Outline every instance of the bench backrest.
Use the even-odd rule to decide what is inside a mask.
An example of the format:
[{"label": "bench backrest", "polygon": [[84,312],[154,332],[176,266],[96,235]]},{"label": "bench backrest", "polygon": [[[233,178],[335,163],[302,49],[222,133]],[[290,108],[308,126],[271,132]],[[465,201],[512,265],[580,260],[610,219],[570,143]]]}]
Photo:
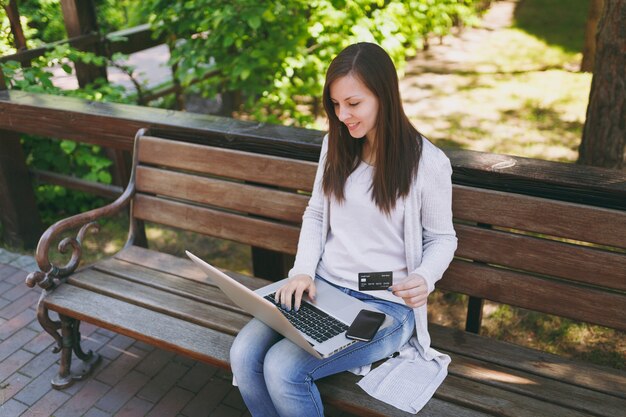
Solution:
[{"label": "bench backrest", "polygon": [[[453,209],[459,241],[456,258],[437,287],[446,290],[533,310],[626,330],[626,212],[515,194],[455,185],[453,192]],[[136,173],[136,194],[133,204],[133,216],[139,219],[176,227],[288,254],[295,254],[302,214],[307,203],[317,167],[315,163],[145,136],[139,139]]]},{"label": "bench backrest", "polygon": [[162,224],[289,254],[295,254],[302,214],[306,206],[318,164],[164,139],[148,136],[139,137],[136,173],[136,194],[133,204],[133,216],[139,219]]}]

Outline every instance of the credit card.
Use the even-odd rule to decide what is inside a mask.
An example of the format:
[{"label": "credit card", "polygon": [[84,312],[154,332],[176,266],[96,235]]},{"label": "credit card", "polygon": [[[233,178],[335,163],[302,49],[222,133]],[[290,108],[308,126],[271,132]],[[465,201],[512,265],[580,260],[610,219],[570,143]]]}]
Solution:
[{"label": "credit card", "polygon": [[387,290],[388,287],[392,286],[393,280],[393,275],[391,271],[386,271],[384,272],[367,272],[358,274],[359,290],[360,291]]}]

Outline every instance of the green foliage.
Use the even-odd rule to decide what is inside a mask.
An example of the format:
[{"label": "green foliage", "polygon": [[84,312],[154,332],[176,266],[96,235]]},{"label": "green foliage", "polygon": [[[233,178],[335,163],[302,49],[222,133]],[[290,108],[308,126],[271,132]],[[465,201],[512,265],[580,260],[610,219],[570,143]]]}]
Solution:
[{"label": "green foliage", "polygon": [[[22,0],[17,3],[21,19],[22,27],[26,37],[28,48],[35,48],[47,43],[64,40],[67,36],[60,0]],[[145,23],[144,18],[140,11],[140,0],[95,0],[97,20],[101,33],[107,33]],[[0,55],[5,55],[15,53],[14,45],[10,29],[9,19],[3,12],[0,21]],[[0,5],[9,1],[1,0]]]},{"label": "green foliage", "polygon": [[[129,102],[128,94],[123,87],[105,83],[101,80],[78,90],[63,90],[53,84],[50,66],[59,65],[68,73],[73,74],[75,62],[80,62],[104,65],[108,63],[107,59],[88,52],[78,51],[66,45],[62,45],[33,61],[32,66],[28,68],[21,68],[18,62],[12,61],[0,64],[0,68],[3,72],[9,89],[40,93],[79,97],[95,101]],[[51,139],[34,136],[24,136],[22,143],[29,167],[36,169],[71,175],[87,180],[110,184],[112,179],[109,170],[111,163],[99,146],[77,143],[72,141]],[[71,191],[57,185],[37,184],[34,189],[42,219],[47,225],[68,215],[83,211],[102,205],[103,201],[85,193]]]},{"label": "green foliage", "polygon": [[331,59],[344,47],[358,41],[377,42],[387,50],[398,67],[402,69],[406,57],[422,47],[427,36],[447,34],[454,23],[470,24],[476,13],[474,7],[476,0],[350,0],[201,0],[192,2],[183,0],[148,0],[143,9],[151,13],[150,21],[157,32],[170,35],[172,53],[171,62],[177,66],[176,76],[187,86],[195,79],[200,79],[217,67],[221,75],[212,77],[201,85],[201,90],[206,96],[236,91],[243,97],[243,109],[259,120],[287,124],[308,125],[315,119],[316,113],[302,107],[308,97],[314,100],[321,95],[325,70]]}]

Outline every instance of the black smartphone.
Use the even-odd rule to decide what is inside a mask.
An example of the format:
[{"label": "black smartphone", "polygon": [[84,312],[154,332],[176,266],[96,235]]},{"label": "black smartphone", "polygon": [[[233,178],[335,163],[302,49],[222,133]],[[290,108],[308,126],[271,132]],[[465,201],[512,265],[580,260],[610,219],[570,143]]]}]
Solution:
[{"label": "black smartphone", "polygon": [[386,314],[363,309],[358,314],[348,329],[346,333],[347,338],[366,342],[372,340],[379,328],[385,320]]}]

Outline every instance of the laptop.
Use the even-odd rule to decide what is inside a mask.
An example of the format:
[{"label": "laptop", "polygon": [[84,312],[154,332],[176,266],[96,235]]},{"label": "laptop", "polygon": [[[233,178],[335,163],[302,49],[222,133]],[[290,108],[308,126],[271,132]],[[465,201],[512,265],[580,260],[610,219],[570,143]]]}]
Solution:
[{"label": "laptop", "polygon": [[[287,312],[273,302],[273,295],[285,282],[287,278],[253,291],[188,251],[186,251],[187,256],[198,265],[227,296],[237,305],[318,359],[326,358],[357,342],[345,337],[345,332],[361,309],[381,312],[375,308],[346,294],[329,284],[320,280],[315,281],[317,293],[315,301],[311,301],[308,296],[304,296],[299,311]],[[387,315],[380,329],[384,328],[392,324],[393,318]]]}]

